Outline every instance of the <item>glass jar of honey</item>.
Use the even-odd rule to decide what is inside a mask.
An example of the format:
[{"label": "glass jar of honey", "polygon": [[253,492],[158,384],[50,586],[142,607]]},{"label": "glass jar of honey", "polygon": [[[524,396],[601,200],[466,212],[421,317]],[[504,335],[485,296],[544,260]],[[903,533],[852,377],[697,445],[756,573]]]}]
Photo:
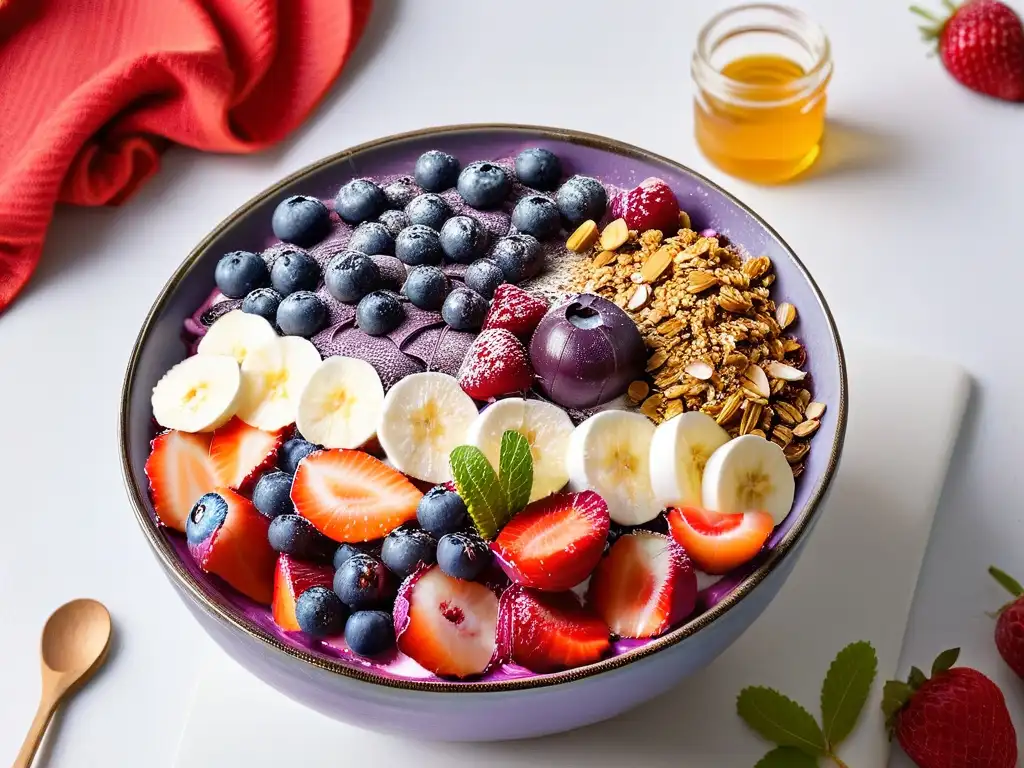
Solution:
[{"label": "glass jar of honey", "polygon": [[826,92],[833,70],[829,40],[821,27],[800,11],[780,5],[752,4],[732,8],[712,17],[699,34],[692,60],[692,75],[696,87],[694,108],[695,136],[701,150],[713,164],[730,175],[758,183],[780,183],[793,178],[811,166],[818,157],[825,123]]}]

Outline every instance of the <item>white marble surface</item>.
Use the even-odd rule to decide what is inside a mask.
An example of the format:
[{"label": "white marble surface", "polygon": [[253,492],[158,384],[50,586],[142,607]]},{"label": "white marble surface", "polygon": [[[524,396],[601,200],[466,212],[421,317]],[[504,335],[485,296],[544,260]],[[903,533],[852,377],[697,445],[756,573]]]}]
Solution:
[{"label": "white marble surface", "polygon": [[1024,518],[1018,495],[1021,361],[1018,287],[1024,268],[1018,231],[1024,209],[1024,145],[1019,141],[1024,107],[988,101],[960,89],[927,57],[903,3],[867,0],[856,5],[820,0],[801,4],[826,26],[834,42],[836,73],[830,92],[831,141],[816,176],[788,188],[762,189],[724,178],[698,155],[692,139],[688,58],[697,26],[721,3],[642,2],[521,0],[493,4],[466,0],[380,0],[367,37],[335,91],[302,130],[277,149],[255,157],[202,156],[183,149],[168,153],[161,174],[119,210],[58,210],[40,269],[26,293],[0,320],[4,550],[0,565],[4,697],[0,706],[0,755],[14,755],[36,704],[38,634],[48,612],[66,599],[87,594],[109,604],[119,633],[107,668],[58,721],[58,739],[43,750],[50,766],[165,766],[171,763],[196,674],[192,653],[209,645],[156,568],[128,509],[116,460],[116,416],[121,377],[137,328],[157,290],[195,243],[231,210],[276,179],[326,154],[377,136],[434,124],[493,120],[558,125],[611,135],[683,161],[723,183],[769,220],[801,255],[832,305],[841,331],[960,361],[977,380],[925,562],[904,649],[904,665],[926,663],[945,646],[962,645],[964,661],[990,674],[1004,687],[1018,727],[1024,732],[1024,689],[1003,665],[992,646],[989,611],[1003,599],[984,571],[992,561],[1024,576],[1021,546]]}]

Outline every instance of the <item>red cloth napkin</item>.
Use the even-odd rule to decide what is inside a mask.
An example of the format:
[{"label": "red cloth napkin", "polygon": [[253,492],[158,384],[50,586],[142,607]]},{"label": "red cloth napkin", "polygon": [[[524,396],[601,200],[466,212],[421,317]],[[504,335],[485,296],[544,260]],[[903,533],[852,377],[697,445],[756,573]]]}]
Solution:
[{"label": "red cloth napkin", "polygon": [[0,0],[0,311],[7,307],[30,277],[39,258],[45,233],[57,202],[91,205],[118,204],[159,168],[160,151],[169,141],[204,150],[233,153],[253,152],[279,141],[306,117],[332,84],[357,42],[370,14],[371,0]]}]

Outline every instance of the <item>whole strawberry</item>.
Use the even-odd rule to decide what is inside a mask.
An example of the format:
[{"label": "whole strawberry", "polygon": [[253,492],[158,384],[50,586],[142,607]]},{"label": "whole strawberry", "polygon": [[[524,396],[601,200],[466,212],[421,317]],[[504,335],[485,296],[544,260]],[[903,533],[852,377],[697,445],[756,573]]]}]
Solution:
[{"label": "whole strawberry", "polygon": [[933,664],[931,679],[916,667],[912,668],[908,681],[889,680],[884,686],[882,707],[891,736],[895,735],[907,755],[921,768],[1015,768],[1017,761],[1016,735],[1002,692],[988,677],[973,669],[953,666],[959,656],[959,648],[940,653]]},{"label": "whole strawberry", "polygon": [[998,612],[995,634],[995,643],[1000,654],[1007,664],[1019,677],[1024,678],[1024,587],[1009,575],[994,567],[990,567],[989,572],[1015,599],[1001,608]]},{"label": "whole strawberry", "polygon": [[928,20],[928,25],[920,27],[926,41],[937,41],[938,49],[944,66],[955,79],[970,89],[993,97],[1010,101],[1024,101],[1024,27],[1019,16],[1005,4],[996,0],[970,0],[957,8],[950,0],[943,0],[952,12],[946,19],[941,19],[914,5],[911,10]]}]

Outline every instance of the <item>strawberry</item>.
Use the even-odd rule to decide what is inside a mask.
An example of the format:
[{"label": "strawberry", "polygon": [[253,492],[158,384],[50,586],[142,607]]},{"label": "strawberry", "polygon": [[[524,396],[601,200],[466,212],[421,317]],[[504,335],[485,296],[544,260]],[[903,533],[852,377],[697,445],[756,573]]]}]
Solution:
[{"label": "strawberry", "polygon": [[338,542],[358,543],[382,538],[402,524],[415,519],[417,505],[423,494],[407,477],[373,456],[354,450],[324,450],[309,455],[298,466],[292,486],[291,497],[298,513],[310,521],[321,533]]},{"label": "strawberry", "polygon": [[919,668],[913,667],[907,682],[892,680],[884,685],[882,706],[891,735],[895,735],[907,755],[921,768],[1014,768],[1017,763],[1016,735],[1002,692],[988,677],[973,669],[953,666],[959,654],[959,648],[941,653],[933,665],[930,680]]},{"label": "strawberry", "polygon": [[587,490],[575,494],[563,493],[552,494],[530,504],[512,518],[491,545],[503,569],[513,582],[535,589],[558,592],[568,590],[585,580],[599,563],[609,531],[610,519],[607,505],[597,493]]},{"label": "strawberry", "polygon": [[760,552],[775,526],[771,514],[757,511],[733,514],[721,514],[694,507],[670,508],[667,518],[671,535],[701,570],[710,574],[723,574],[747,562]]},{"label": "strawberry", "polygon": [[282,554],[278,556],[274,577],[272,611],[273,619],[280,628],[289,631],[301,631],[295,613],[295,602],[301,594],[311,587],[320,586],[331,589],[334,575],[333,567],[306,563],[287,555]]},{"label": "strawberry", "polygon": [[284,430],[273,432],[265,432],[249,425],[236,417],[214,432],[209,451],[220,480],[220,485],[237,490],[247,489],[258,476],[274,465],[278,450],[284,442]]},{"label": "strawberry", "polygon": [[1024,678],[1024,588],[1021,584],[1004,572],[994,567],[989,567],[989,573],[1016,598],[998,611],[995,635],[995,643],[1002,658],[1019,677]]},{"label": "strawberry", "polygon": [[952,11],[947,18],[941,19],[916,6],[910,9],[930,22],[921,28],[924,39],[936,42],[943,65],[956,80],[971,90],[1000,99],[1011,101],[1024,101],[1024,24],[1013,10],[999,0],[969,0],[958,7],[947,0],[946,4]]},{"label": "strawberry", "polygon": [[696,574],[688,557],[681,547],[666,535],[646,531],[640,531],[619,537],[598,566],[589,585],[588,602],[616,635],[632,638],[646,638],[660,635],[692,613],[696,605],[697,591]]},{"label": "strawberry", "polygon": [[469,349],[458,374],[458,381],[463,390],[473,398],[482,401],[492,400],[502,395],[524,392],[532,386],[533,372],[525,347],[510,331],[500,328],[494,328],[480,333]]},{"label": "strawberry", "polygon": [[145,464],[145,472],[149,482],[152,501],[157,519],[161,524],[180,532],[185,533],[187,519],[193,506],[200,497],[220,485],[215,466],[209,455],[210,434],[193,434],[171,430],[157,435],[151,443],[151,453]]},{"label": "strawberry", "polygon": [[485,331],[494,328],[501,328],[509,331],[521,339],[528,339],[548,310],[548,304],[542,299],[532,295],[511,283],[503,283],[497,287],[482,327]]},{"label": "strawberry", "polygon": [[641,182],[636,188],[621,193],[612,200],[611,210],[613,217],[625,219],[630,229],[642,232],[653,229],[660,230],[667,235],[674,235],[679,228],[679,204],[671,188],[661,179],[650,177]]},{"label": "strawberry", "polygon": [[600,659],[610,648],[610,633],[605,623],[582,606],[577,596],[571,592],[549,593],[534,591],[515,585],[506,590],[500,597],[498,615],[498,641],[504,657],[533,672],[542,674],[592,663]]}]

